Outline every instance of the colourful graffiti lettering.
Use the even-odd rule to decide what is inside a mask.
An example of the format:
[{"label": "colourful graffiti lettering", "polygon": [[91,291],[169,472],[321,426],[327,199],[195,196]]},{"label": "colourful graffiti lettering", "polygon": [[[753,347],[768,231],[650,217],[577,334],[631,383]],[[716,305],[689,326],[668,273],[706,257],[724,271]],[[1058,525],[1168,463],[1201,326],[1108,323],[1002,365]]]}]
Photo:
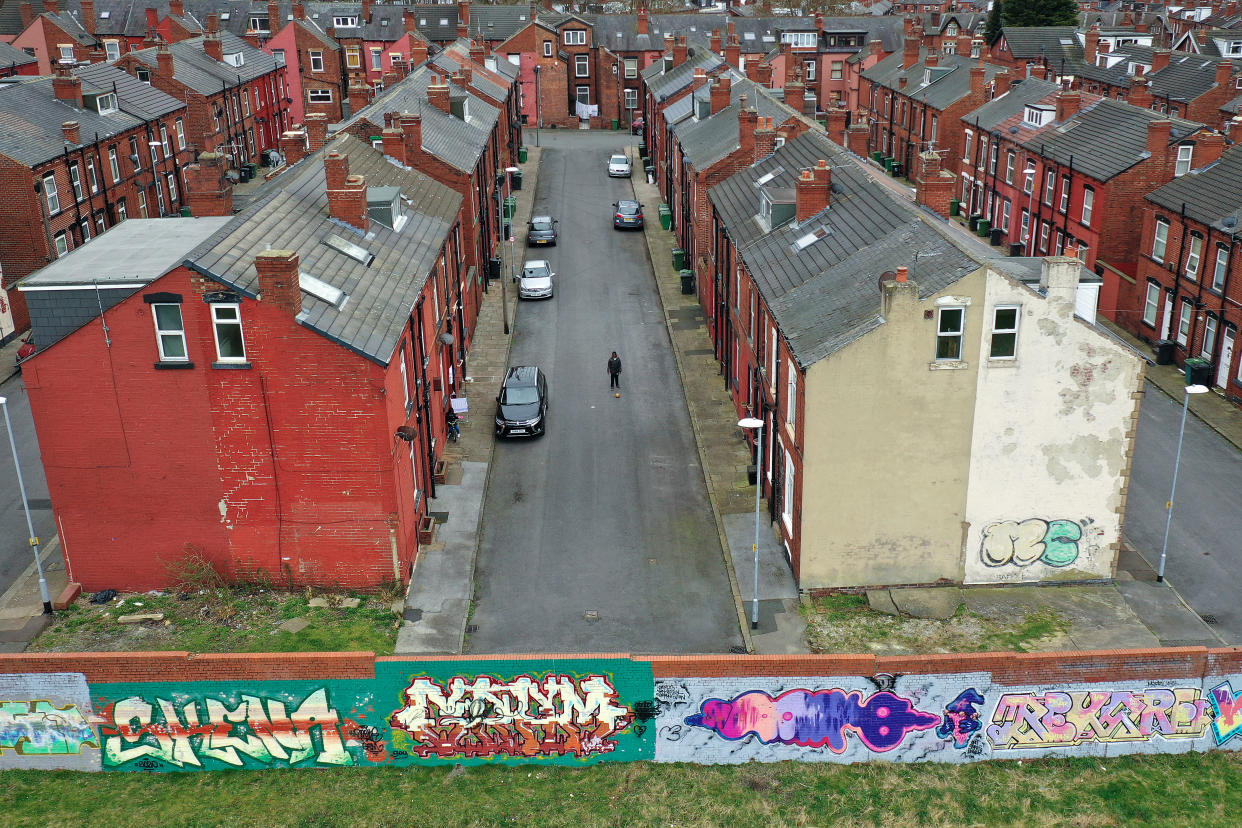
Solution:
[{"label": "colourful graffiti lettering", "polygon": [[416,678],[404,692],[406,705],[390,717],[390,726],[408,733],[416,743],[412,751],[421,757],[574,755],[580,757],[615,751],[617,743],[611,738],[627,728],[633,721],[633,710],[617,704],[618,694],[608,679],[597,674],[578,680],[566,675],[547,675],[540,681],[524,675],[507,682],[490,676],[454,677],[444,686],[428,678]]},{"label": "colourful graffiti lettering", "polygon": [[80,754],[83,746],[98,747],[98,740],[93,729],[74,704],[60,708],[45,700],[27,701],[0,701],[0,755],[7,749],[24,756]]},{"label": "colourful graffiti lettering", "polygon": [[827,747],[835,753],[843,753],[847,746],[847,733],[854,732],[871,751],[882,752],[896,748],[909,732],[935,727],[940,721],[938,716],[916,710],[910,701],[887,691],[874,693],[864,701],[861,692],[836,689],[814,691],[795,689],[773,697],[761,691],[743,693],[732,700],[710,699],[703,702],[700,713],[685,718],[685,725],[710,729],[726,739],[739,740],[753,733],[764,744],[777,742],[808,747]]},{"label": "colourful graffiti lettering", "polygon": [[1210,689],[1209,698],[1215,715],[1212,725],[1212,732],[1217,744],[1221,745],[1233,737],[1242,735],[1242,693],[1234,694],[1229,680]]},{"label": "colourful graffiti lettering", "polygon": [[155,758],[178,767],[201,767],[204,759],[212,759],[234,767],[243,767],[245,757],[264,766],[293,766],[313,758],[316,763],[327,765],[352,765],[355,761],[344,745],[339,715],[328,704],[327,691],[321,688],[308,696],[290,716],[283,701],[242,694],[235,708],[214,697],[201,700],[206,711],[201,711],[197,700],[186,703],[179,712],[171,701],[158,697],[153,705],[137,695],[116,702],[101,713],[104,765],[117,766],[140,759]]},{"label": "colourful graffiti lettering", "polygon": [[979,712],[975,709],[984,703],[984,698],[973,687],[963,691],[945,708],[941,725],[934,731],[939,738],[952,739],[955,749],[964,749],[970,741],[971,734],[982,729]]},{"label": "colourful graffiti lettering", "polygon": [[1077,522],[1062,519],[1047,521],[1037,518],[1020,521],[1003,521],[990,524],[983,531],[981,550],[981,559],[986,566],[997,567],[1012,563],[1022,568],[1038,562],[1054,567],[1064,567],[1074,562],[1079,556],[1079,542],[1083,536],[1083,527]]},{"label": "colourful graffiti lettering", "polygon": [[1073,746],[1092,741],[1106,743],[1147,741],[1155,736],[1171,739],[1191,739],[1201,737],[1212,719],[1207,700],[1201,698],[1198,688],[1150,689],[1143,691],[1076,691],[1035,694],[1008,694],[1001,697],[986,732],[991,745],[998,750]]}]

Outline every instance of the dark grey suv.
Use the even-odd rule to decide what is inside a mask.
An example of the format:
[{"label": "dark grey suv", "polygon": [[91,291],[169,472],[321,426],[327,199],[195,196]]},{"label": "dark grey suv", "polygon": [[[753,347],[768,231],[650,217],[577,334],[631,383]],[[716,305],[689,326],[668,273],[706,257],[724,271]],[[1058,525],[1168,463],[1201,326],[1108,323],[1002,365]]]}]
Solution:
[{"label": "dark grey suv", "polygon": [[497,410],[495,418],[495,434],[500,437],[517,436],[538,436],[545,432],[548,401],[548,390],[546,376],[537,366],[516,366],[508,370],[497,398]]}]

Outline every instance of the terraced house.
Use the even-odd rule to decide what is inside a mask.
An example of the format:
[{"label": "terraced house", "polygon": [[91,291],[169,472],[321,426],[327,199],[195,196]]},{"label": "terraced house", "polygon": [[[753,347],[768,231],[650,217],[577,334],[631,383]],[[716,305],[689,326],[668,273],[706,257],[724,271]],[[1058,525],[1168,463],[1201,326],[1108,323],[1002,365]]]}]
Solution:
[{"label": "terraced house", "polygon": [[[769,156],[711,188],[714,273],[721,283],[728,322],[720,349],[724,378],[739,413],[764,419],[763,465],[756,472],[800,589],[938,582],[983,583],[1108,577],[1115,567],[1142,376],[1142,360],[1074,316],[1083,268],[1075,257],[979,260],[960,249],[947,232],[867,177],[854,158],[816,132],[808,131],[776,148]],[[1041,556],[1014,539],[1057,529],[1068,540],[1051,555]],[[1099,446],[1102,465],[1087,467],[1074,458],[1081,439]],[[1049,409],[1046,399],[1071,399],[1075,404]]]},{"label": "terraced house", "polygon": [[183,166],[192,159],[188,110],[185,103],[104,63],[73,68],[59,66],[56,75],[0,85],[0,185],[7,195],[0,216],[0,259],[4,268],[4,287],[9,289],[9,313],[0,323],[0,338],[28,328],[29,318],[23,297],[10,288],[19,279],[83,245],[125,219],[173,214],[183,207]]}]

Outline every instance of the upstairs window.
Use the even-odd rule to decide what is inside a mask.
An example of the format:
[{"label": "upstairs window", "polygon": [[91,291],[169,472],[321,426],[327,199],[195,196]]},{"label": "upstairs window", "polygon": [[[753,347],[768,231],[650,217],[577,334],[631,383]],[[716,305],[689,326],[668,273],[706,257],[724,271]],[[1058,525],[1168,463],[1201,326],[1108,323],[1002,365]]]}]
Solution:
[{"label": "upstairs window", "polygon": [[1081,224],[1086,227],[1090,226],[1093,211],[1094,191],[1091,187],[1085,187],[1083,193],[1083,197],[1081,217]]},{"label": "upstairs window", "polygon": [[249,20],[249,30],[253,32],[266,33],[270,33],[271,29],[269,17],[266,15],[252,15]]},{"label": "upstairs window", "polygon": [[309,51],[310,63],[310,68],[313,73],[322,73],[324,70],[324,66],[323,51],[314,50]]},{"label": "upstairs window", "polygon": [[60,212],[61,209],[56,181],[53,175],[50,174],[43,177],[43,185],[46,204],[49,215],[54,215]]},{"label": "upstairs window", "polygon": [[353,28],[358,26],[358,16],[335,16],[333,19],[333,26],[339,28]]},{"label": "upstairs window", "polygon": [[1166,252],[1167,246],[1169,227],[1169,222],[1162,220],[1157,220],[1155,227],[1152,254],[1152,258],[1158,262],[1163,263]]},{"label": "upstairs window", "polygon": [[1179,177],[1189,172],[1191,168],[1193,149],[1193,145],[1188,144],[1178,145],[1176,165],[1174,173],[1175,177]]},{"label": "upstairs window", "polygon": [[183,319],[180,304],[152,304],[159,356],[160,362],[181,362],[188,361],[188,353]]},{"label": "upstairs window", "polygon": [[564,45],[586,45],[586,30],[566,30],[563,35]]},{"label": "upstairs window", "polygon": [[1189,249],[1187,255],[1185,271],[1187,277],[1192,280],[1196,280],[1200,264],[1203,240],[1203,237],[1196,233],[1193,233],[1190,238]]},{"label": "upstairs window", "polygon": [[223,362],[244,362],[246,358],[240,312],[240,306],[236,304],[212,304],[211,311],[218,361]]},{"label": "upstairs window", "polygon": [[941,361],[956,361],[961,360],[964,331],[965,307],[943,307],[938,309],[936,355],[936,360]]},{"label": "upstairs window", "polygon": [[990,359],[1016,359],[1016,341],[1020,314],[1017,306],[999,306],[994,309],[989,353]]},{"label": "upstairs window", "polygon": [[1229,252],[1227,246],[1219,245],[1217,250],[1211,286],[1213,290],[1219,291],[1223,290],[1228,266]]}]

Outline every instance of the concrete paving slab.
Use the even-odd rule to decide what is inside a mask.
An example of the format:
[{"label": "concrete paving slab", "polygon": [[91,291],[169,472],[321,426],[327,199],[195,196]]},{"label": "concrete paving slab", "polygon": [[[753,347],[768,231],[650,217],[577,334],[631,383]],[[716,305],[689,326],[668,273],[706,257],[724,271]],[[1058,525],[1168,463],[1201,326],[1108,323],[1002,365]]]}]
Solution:
[{"label": "concrete paving slab", "polygon": [[954,587],[913,587],[909,588],[890,589],[889,593],[896,608],[902,613],[916,618],[947,619],[954,615],[963,601],[962,590]]},{"label": "concrete paving slab", "polygon": [[[759,535],[759,586],[758,593],[760,600],[798,598],[798,590],[788,563],[776,535],[769,526],[761,525]],[[754,558],[753,547],[755,532],[753,512],[749,514],[728,514],[722,518],[730,551],[743,596],[748,600],[754,597]]]},{"label": "concrete paving slab", "polygon": [[[768,655],[803,654],[810,652],[805,639],[806,621],[799,611],[800,600],[796,598],[787,598],[780,602],[781,611],[773,613],[769,618],[765,619],[763,611],[765,602],[761,602],[760,628],[751,635],[756,653]],[[764,621],[769,621],[775,628],[768,627]]]},{"label": "concrete paving slab", "polygon": [[1183,603],[1167,584],[1139,581],[1118,582],[1117,588],[1126,600],[1129,606],[1164,646],[1182,646],[1190,644],[1212,647],[1221,646],[1224,642],[1200,617]]},{"label": "concrete paving slab", "polygon": [[303,618],[294,618],[282,623],[278,628],[279,630],[291,633],[299,633],[309,625],[309,621]]},{"label": "concrete paving slab", "polygon": [[1000,618],[1031,614],[1045,607],[1054,611],[1070,625],[1065,642],[1049,641],[1041,645],[1041,649],[1081,649],[1086,650],[1157,647],[1161,644],[1130,607],[1117,587],[1112,585],[1097,586],[1037,587],[1007,587],[963,590],[967,609],[989,617]]},{"label": "concrete paving slab", "polygon": [[881,590],[870,590],[865,593],[868,600],[868,605],[871,610],[885,614],[895,616],[901,614],[893,600],[890,590],[883,589]]}]

